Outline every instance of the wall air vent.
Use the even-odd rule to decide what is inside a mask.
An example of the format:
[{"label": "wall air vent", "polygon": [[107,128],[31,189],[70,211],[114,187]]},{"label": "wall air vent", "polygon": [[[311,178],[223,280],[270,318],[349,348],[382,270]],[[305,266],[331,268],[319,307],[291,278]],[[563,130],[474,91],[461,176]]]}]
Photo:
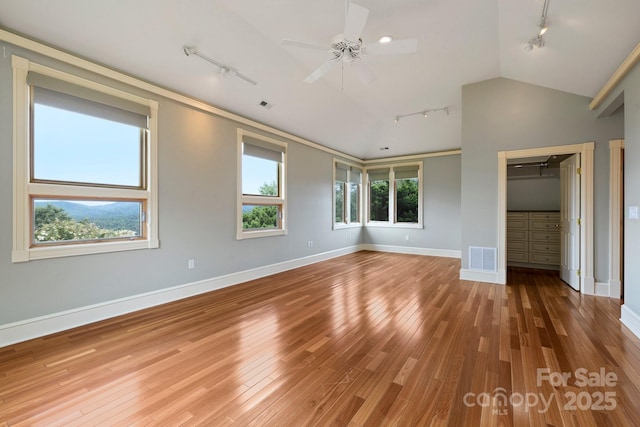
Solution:
[{"label": "wall air vent", "polygon": [[469,265],[471,270],[475,270],[487,272],[497,272],[497,248],[481,247],[477,247],[469,246]]}]

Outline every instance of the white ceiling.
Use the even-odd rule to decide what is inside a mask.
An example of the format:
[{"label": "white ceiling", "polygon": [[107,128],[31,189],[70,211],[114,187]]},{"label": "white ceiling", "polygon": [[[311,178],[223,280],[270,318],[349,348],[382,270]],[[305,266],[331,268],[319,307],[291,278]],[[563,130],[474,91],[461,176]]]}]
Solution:
[{"label": "white ceiling", "polygon": [[[281,39],[292,39],[325,45],[344,28],[345,0],[123,0],[101,1],[73,0],[0,0],[1,26],[157,84],[192,96],[227,110],[361,158],[373,158],[456,149],[461,145],[461,85],[502,76],[592,98],[640,40],[640,0],[550,0],[545,48],[527,52],[522,47],[536,35],[544,0],[354,0],[371,11],[362,36],[364,43],[374,43],[382,34],[391,34],[397,39],[418,38],[418,51],[411,55],[366,57],[378,80],[364,86],[347,68],[336,67],[313,84],[303,84],[303,79],[328,58],[324,52],[281,45]],[[195,47],[199,52],[235,68],[259,83],[255,86],[231,75],[221,76],[212,64],[183,52],[184,45]],[[419,115],[393,122],[394,116],[449,106],[450,114],[435,112],[426,119]],[[257,105],[264,99],[274,106],[268,110]]]}]

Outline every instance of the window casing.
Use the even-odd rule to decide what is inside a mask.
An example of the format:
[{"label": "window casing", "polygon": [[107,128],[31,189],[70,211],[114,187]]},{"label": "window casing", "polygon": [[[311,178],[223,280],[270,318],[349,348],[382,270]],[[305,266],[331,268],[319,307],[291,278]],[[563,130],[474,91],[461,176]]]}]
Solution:
[{"label": "window casing", "polygon": [[[157,102],[46,67],[15,56],[12,60],[14,81],[14,225],[12,262],[21,262],[37,259],[158,247],[156,170],[157,160]],[[88,212],[109,210],[89,207],[111,206],[112,221],[98,222],[90,213],[82,219],[71,214],[63,206],[81,208]]]},{"label": "window casing", "polygon": [[265,136],[238,129],[237,139],[238,149],[238,200],[237,239],[283,235],[287,233],[286,222],[286,164],[287,144]]},{"label": "window casing", "polygon": [[333,220],[334,228],[339,228],[361,226],[361,195],[362,169],[356,166],[334,160],[334,170],[333,213],[334,211]]},{"label": "window casing", "polygon": [[417,163],[401,164],[366,169],[367,183],[367,226],[401,227],[408,228],[423,228],[423,213],[422,162]]}]

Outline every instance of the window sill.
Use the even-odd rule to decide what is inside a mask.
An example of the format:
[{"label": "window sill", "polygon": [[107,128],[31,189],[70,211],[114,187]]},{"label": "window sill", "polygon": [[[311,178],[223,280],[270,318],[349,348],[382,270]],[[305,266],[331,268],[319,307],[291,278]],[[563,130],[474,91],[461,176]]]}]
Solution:
[{"label": "window sill", "polygon": [[338,223],[333,225],[333,229],[335,230],[342,229],[347,229],[360,228],[364,225],[361,223],[347,223],[349,224],[343,223]]},{"label": "window sill", "polygon": [[73,244],[56,246],[35,247],[22,251],[12,251],[12,263],[27,262],[32,260],[56,258],[94,254],[134,250],[159,248],[159,240],[152,241],[146,240],[136,240],[134,241],[100,242],[100,243]]},{"label": "window sill", "polygon": [[236,240],[240,240],[265,237],[278,236],[286,235],[288,230],[278,229],[270,229],[268,230],[258,230],[244,231],[237,233]]},{"label": "window sill", "polygon": [[369,222],[365,223],[366,227],[387,228],[415,229],[424,229],[423,224],[417,223],[400,223],[378,222]]}]

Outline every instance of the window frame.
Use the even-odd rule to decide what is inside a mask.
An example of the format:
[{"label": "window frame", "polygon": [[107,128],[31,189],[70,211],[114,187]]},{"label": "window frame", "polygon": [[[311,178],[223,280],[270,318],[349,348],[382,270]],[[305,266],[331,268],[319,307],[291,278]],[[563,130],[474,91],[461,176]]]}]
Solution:
[{"label": "window frame", "polygon": [[[287,186],[286,181],[287,175],[286,171],[287,165],[287,153],[288,143],[239,128],[237,130],[237,216],[236,239],[240,240],[263,237],[280,236],[288,234],[287,221]],[[243,145],[245,136],[254,140],[263,141],[268,144],[282,148],[282,161],[278,166],[278,196],[257,195],[243,194]],[[277,206],[279,209],[278,224],[277,228],[261,229],[243,229],[243,205]]]},{"label": "window frame", "polygon": [[[13,238],[12,263],[43,259],[131,250],[158,248],[157,153],[157,125],[158,105],[157,101],[141,97],[122,90],[41,65],[13,54],[12,58],[13,76],[13,183]],[[33,155],[31,112],[31,90],[26,78],[29,72],[33,72],[144,106],[149,108],[148,127],[143,159],[145,170],[142,188],[136,188],[111,185],[36,180],[32,177]],[[67,241],[38,244],[33,243],[33,199],[48,197],[55,199],[78,200],[113,200],[142,202],[144,209],[141,236],[134,239],[129,238],[85,241]]]},{"label": "window frame", "polygon": [[[406,228],[419,229],[424,229],[423,216],[424,197],[423,176],[423,161],[413,162],[386,164],[369,167],[364,170],[366,186],[366,191],[364,191],[366,197],[365,204],[366,217],[365,226],[374,227]],[[412,166],[417,166],[418,170],[417,174],[418,184],[418,223],[397,222],[397,209],[396,202],[397,187],[395,175],[395,170]],[[381,169],[389,169],[389,184],[388,221],[372,221],[370,209],[371,208],[370,193],[371,189],[370,172]]]},{"label": "window frame", "polygon": [[[363,193],[362,188],[363,184],[364,168],[358,165],[345,161],[333,158],[332,201],[332,219],[333,229],[355,228],[363,226],[362,216],[363,208]],[[351,173],[354,168],[359,170],[360,176],[358,184],[358,210],[357,215],[358,221],[354,222],[351,221],[351,193],[350,189],[351,179]],[[336,222],[336,194],[335,187],[337,182],[342,182],[343,186],[342,190],[344,194],[343,199],[343,222]],[[345,181],[336,181],[337,175],[338,165],[342,165],[346,167],[347,176]]]}]

